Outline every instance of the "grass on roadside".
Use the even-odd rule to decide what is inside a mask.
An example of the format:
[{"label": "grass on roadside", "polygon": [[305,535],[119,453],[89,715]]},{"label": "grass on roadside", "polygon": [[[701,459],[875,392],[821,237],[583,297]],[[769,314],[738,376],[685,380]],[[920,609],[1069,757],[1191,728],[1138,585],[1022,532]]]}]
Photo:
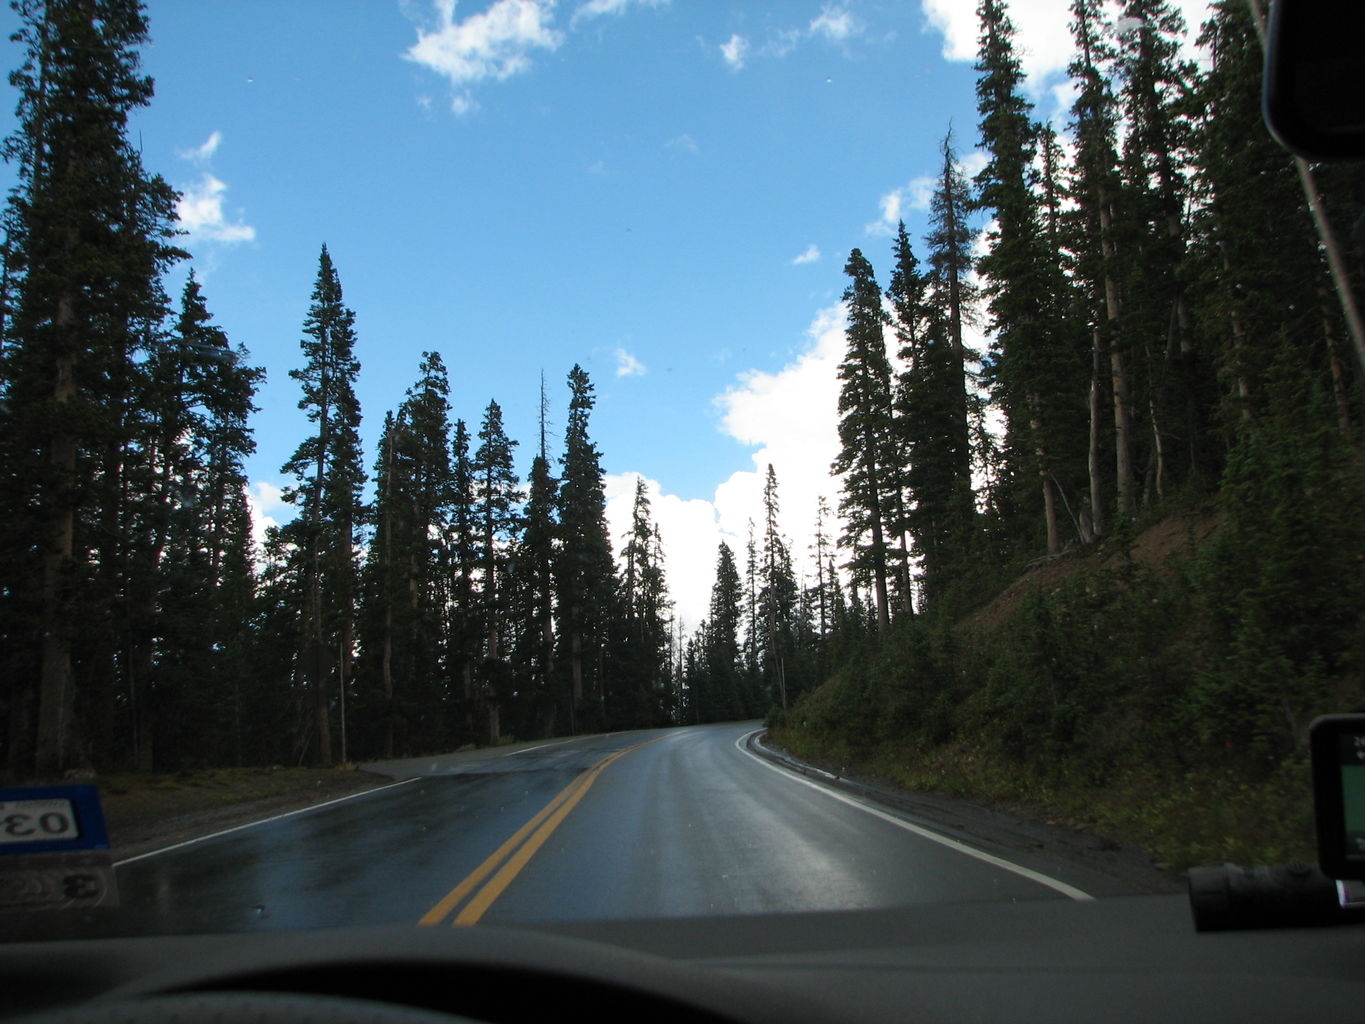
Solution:
[{"label": "grass on roadside", "polygon": [[1267,781],[1252,787],[1232,773],[1193,772],[1174,780],[1136,769],[1121,773],[1104,787],[1060,778],[1047,778],[960,743],[919,750],[891,741],[853,751],[845,745],[824,746],[802,739],[796,730],[774,729],[774,742],[814,763],[858,772],[908,790],[968,799],[1054,824],[1080,829],[1148,850],[1159,866],[1180,870],[1207,863],[1281,864],[1296,860],[1316,862],[1310,780],[1306,762],[1286,763]]},{"label": "grass on roadside", "polygon": [[321,800],[368,788],[382,780],[343,765],[334,769],[270,767],[209,769],[171,773],[111,772],[91,779],[99,788],[106,819],[115,835],[122,831],[145,828],[156,823],[251,802],[278,799],[296,801]]}]

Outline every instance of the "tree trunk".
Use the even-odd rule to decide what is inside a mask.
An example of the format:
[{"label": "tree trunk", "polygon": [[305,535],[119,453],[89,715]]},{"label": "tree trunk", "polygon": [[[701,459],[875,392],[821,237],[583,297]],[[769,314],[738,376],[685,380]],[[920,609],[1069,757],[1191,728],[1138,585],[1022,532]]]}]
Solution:
[{"label": "tree trunk", "polygon": [[1135,507],[1134,478],[1131,450],[1132,428],[1131,402],[1126,368],[1122,353],[1117,346],[1111,346],[1110,353],[1111,380],[1114,416],[1116,489],[1118,511],[1121,516],[1131,515]]},{"label": "tree trunk", "polygon": [[1090,516],[1090,528],[1093,538],[1103,537],[1106,529],[1101,456],[1103,408],[1102,387],[1105,357],[1102,331],[1097,327],[1093,332],[1092,359],[1092,372],[1089,394],[1089,429],[1088,462]]},{"label": "tree trunk", "polygon": [[[1044,508],[1047,548],[1049,555],[1060,553],[1061,547],[1057,516],[1056,497],[1046,448],[1042,441],[1043,423],[1035,411],[1030,426],[1035,438],[1035,455],[1038,461],[1038,472],[1041,484]],[[1030,405],[1035,410],[1040,406],[1040,399],[1033,393],[1030,397]]]},{"label": "tree trunk", "polygon": [[70,336],[75,324],[74,297],[68,292],[58,299],[56,321],[60,345],[68,351],[57,356],[52,397],[58,411],[53,415],[54,428],[47,457],[53,472],[49,503],[50,515],[44,554],[41,593],[43,637],[42,641],[35,767],[40,776],[56,776],[68,767],[72,690],[71,624],[69,602],[73,564],[75,519],[72,494],[76,467],[77,443],[71,428],[71,417],[64,412],[76,395],[74,343]]},{"label": "tree trunk", "polygon": [[394,754],[394,699],[392,665],[393,637],[393,613],[391,601],[386,601],[381,661],[381,675],[385,704],[383,739],[383,752],[385,758],[392,758]]}]

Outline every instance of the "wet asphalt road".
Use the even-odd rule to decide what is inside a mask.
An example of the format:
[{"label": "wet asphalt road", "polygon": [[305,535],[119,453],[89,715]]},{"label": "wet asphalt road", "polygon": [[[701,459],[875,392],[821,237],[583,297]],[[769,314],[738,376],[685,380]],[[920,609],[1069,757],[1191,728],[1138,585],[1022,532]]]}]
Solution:
[{"label": "wet asphalt road", "polygon": [[739,741],[757,727],[749,723],[613,734],[531,746],[369,766],[398,785],[117,865],[121,905],[98,930],[122,934],[215,932],[339,925],[503,923],[880,907],[925,903],[1077,897],[1064,883],[1088,892],[1104,891],[1103,881],[1034,861],[1029,866],[1059,881],[1052,886],[928,839],[780,771],[742,749]]}]

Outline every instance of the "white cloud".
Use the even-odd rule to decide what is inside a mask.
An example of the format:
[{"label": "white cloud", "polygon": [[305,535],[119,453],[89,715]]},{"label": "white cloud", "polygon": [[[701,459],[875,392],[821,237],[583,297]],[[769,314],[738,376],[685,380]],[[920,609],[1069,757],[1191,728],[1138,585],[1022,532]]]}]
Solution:
[{"label": "white cloud", "polygon": [[[714,503],[700,499],[684,499],[676,495],[664,494],[658,481],[643,477],[663,550],[666,580],[676,615],[691,632],[708,613],[718,546],[724,538],[719,528]],[[606,514],[613,543],[619,555],[631,526],[636,483],[642,474],[627,472],[605,478]]]},{"label": "white cloud", "polygon": [[733,70],[741,70],[745,64],[745,59],[749,49],[749,43],[745,38],[734,33],[728,41],[720,46],[721,53],[728,66]]},{"label": "white cloud", "polygon": [[614,352],[617,362],[615,374],[618,378],[644,375],[648,369],[633,355],[623,348],[617,348]]},{"label": "white cloud", "polygon": [[[719,543],[728,542],[743,572],[750,521],[761,532],[763,521],[763,492],[769,463],[778,478],[780,507],[779,526],[789,543],[797,573],[813,580],[815,569],[811,553],[818,502],[823,496],[832,510],[838,503],[838,486],[829,471],[838,449],[837,431],[838,365],[845,353],[844,309],[841,305],[819,311],[809,328],[807,348],[776,373],[750,371],[740,376],[737,384],[714,400],[722,413],[722,429],[741,443],[752,447],[752,470],[739,470],[717,486],[712,500],[690,499],[663,493],[659,482],[645,478],[655,521],[660,530],[668,582],[676,613],[691,631],[707,615]],[[619,548],[630,525],[637,473],[626,473],[606,478],[607,515],[614,542]],[[838,525],[830,520],[825,527],[830,542],[837,538]]]},{"label": "white cloud", "polygon": [[[819,15],[803,27],[785,28],[770,32],[766,39],[753,53],[764,58],[784,58],[808,40],[819,39],[832,43],[844,43],[861,32],[864,28],[842,3],[825,4]],[[722,52],[727,62],[734,71],[744,67],[751,48],[749,41],[736,33],[727,43],[721,45]]]},{"label": "white cloud", "polygon": [[466,87],[487,80],[502,81],[531,67],[531,53],[536,50],[553,51],[563,43],[563,34],[552,27],[555,0],[497,0],[484,11],[456,21],[456,0],[435,0],[436,27],[430,31],[418,29],[418,41],[404,54],[407,58],[443,76],[458,90],[452,99],[452,109],[459,115],[474,109],[475,103]]},{"label": "white cloud", "polygon": [[252,536],[258,552],[263,546],[267,529],[281,525],[281,520],[286,521],[294,519],[294,507],[283,501],[281,487],[268,481],[255,481],[249,485],[247,499],[252,526]]},{"label": "white cloud", "polygon": [[815,244],[811,244],[799,255],[791,261],[793,265],[802,265],[817,262],[821,257],[820,251]]},{"label": "white cloud", "polygon": [[959,157],[957,164],[957,170],[970,182],[985,168],[990,158],[988,152],[983,149],[974,149]]},{"label": "white cloud", "polygon": [[859,26],[846,8],[832,5],[824,7],[819,16],[810,22],[809,31],[812,36],[821,35],[831,41],[841,42],[845,40],[858,31]]},{"label": "white cloud", "polygon": [[685,133],[669,140],[666,144],[666,147],[673,150],[694,154],[699,153],[699,147],[696,141],[688,134]]},{"label": "white cloud", "polygon": [[222,139],[221,132],[214,130],[202,145],[186,150],[177,150],[177,155],[184,159],[199,163],[206,162],[212,158],[221,144]]},{"label": "white cloud", "polygon": [[[1027,80],[1028,93],[1035,99],[1051,98],[1050,86],[1054,77],[1063,74],[1072,54],[1073,46],[1068,26],[1070,19],[1070,0],[1009,0],[1008,15],[1015,28],[1015,51]],[[975,4],[957,0],[922,0],[922,7],[930,27],[944,35],[943,55],[947,60],[976,61],[979,30]],[[1195,57],[1195,42],[1201,22],[1208,17],[1210,0],[1175,0],[1187,23],[1186,56]]]},{"label": "white cloud", "polygon": [[741,558],[749,520],[762,525],[762,495],[768,464],[773,465],[778,481],[781,506],[780,527],[792,542],[792,555],[799,568],[813,569],[808,552],[812,539],[818,499],[824,495],[832,506],[837,503],[837,487],[830,474],[830,465],[837,454],[838,367],[846,348],[843,305],[818,311],[808,330],[809,347],[776,373],[752,371],[742,375],[738,385],[717,398],[724,430],[741,443],[754,446],[752,471],[738,471],[716,488],[715,504],[721,531],[740,542],[736,552]]},{"label": "white cloud", "polygon": [[795,50],[806,33],[799,29],[786,29],[780,31],[763,45],[760,52],[763,56],[780,58],[786,56]]},{"label": "white cloud", "polygon": [[184,188],[176,208],[178,218],[192,240],[229,244],[252,241],[255,237],[255,228],[248,224],[231,222],[223,210],[224,196],[227,186],[212,174],[206,172],[198,183]]},{"label": "white cloud", "polygon": [[897,188],[883,194],[879,202],[879,214],[878,219],[869,223],[865,227],[866,233],[878,236],[893,236],[898,224],[903,218],[902,210],[906,199],[906,188]]},{"label": "white cloud", "polygon": [[[866,225],[864,230],[870,235],[886,237],[894,236],[900,221],[905,219],[905,210],[928,211],[939,176],[937,172],[918,176],[902,186],[885,193],[879,201],[879,218]],[[973,150],[958,159],[956,168],[969,182],[985,165],[988,158],[984,150]]]},{"label": "white cloud", "polygon": [[571,25],[576,27],[580,22],[606,15],[619,15],[624,13],[627,8],[636,5],[650,7],[662,6],[668,4],[670,0],[587,0],[575,10],[571,20]]}]

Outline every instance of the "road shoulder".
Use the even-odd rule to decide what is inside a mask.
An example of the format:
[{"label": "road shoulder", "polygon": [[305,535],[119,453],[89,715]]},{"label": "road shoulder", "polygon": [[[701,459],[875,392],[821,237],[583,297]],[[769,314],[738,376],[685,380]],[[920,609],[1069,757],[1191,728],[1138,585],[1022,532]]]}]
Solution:
[{"label": "road shoulder", "polygon": [[1039,858],[1112,880],[1121,889],[1144,895],[1183,892],[1185,882],[1173,873],[1158,868],[1145,851],[1110,839],[1029,817],[1013,811],[989,807],[965,800],[911,791],[831,765],[821,765],[803,761],[772,742],[766,730],[757,730],[748,737],[747,746],[752,752],[787,769],[908,818],[951,839],[995,853],[1022,858]]}]

